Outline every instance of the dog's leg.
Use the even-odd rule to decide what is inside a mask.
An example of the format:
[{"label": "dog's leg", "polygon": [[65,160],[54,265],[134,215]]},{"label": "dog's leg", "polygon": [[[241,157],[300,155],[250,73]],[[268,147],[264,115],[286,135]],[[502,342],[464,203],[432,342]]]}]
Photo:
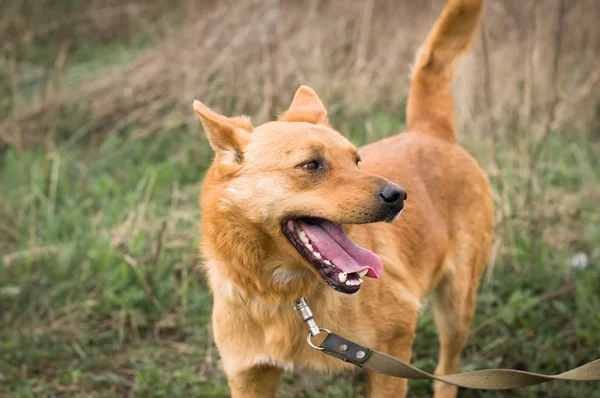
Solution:
[{"label": "dog's leg", "polygon": [[[409,363],[412,352],[412,347],[414,340],[417,321],[417,310],[413,312],[409,311],[403,314],[403,325],[399,327],[393,338],[388,345],[381,347],[377,347],[377,349]],[[372,398],[401,398],[406,395],[408,387],[407,380],[405,379],[394,378],[369,371],[368,374],[367,397]]]},{"label": "dog's leg", "polygon": [[[480,242],[473,240],[471,245],[454,246],[455,250],[463,255],[449,255],[446,261],[446,273],[436,287],[433,293],[433,304],[435,320],[438,331],[440,346],[439,362],[435,371],[435,375],[445,375],[459,372],[460,368],[461,352],[467,340],[475,308],[475,301],[480,278],[487,261],[489,251],[484,249],[490,246],[488,241]],[[457,393],[457,387],[439,382],[434,382],[435,398],[455,398]]]},{"label": "dog's leg", "polygon": [[[438,364],[435,371],[436,376],[457,373],[460,368],[461,353],[467,339],[474,308],[474,300],[475,294],[470,291],[469,286],[465,286],[467,292],[458,290],[456,275],[446,275],[440,282],[434,293],[434,313],[439,337],[440,351]],[[435,398],[454,398],[457,393],[457,387],[438,382],[434,382]]]},{"label": "dog's leg", "polygon": [[278,368],[268,365],[260,365],[245,370],[233,375],[227,375],[232,398],[269,398],[277,396],[279,381],[282,370]]}]

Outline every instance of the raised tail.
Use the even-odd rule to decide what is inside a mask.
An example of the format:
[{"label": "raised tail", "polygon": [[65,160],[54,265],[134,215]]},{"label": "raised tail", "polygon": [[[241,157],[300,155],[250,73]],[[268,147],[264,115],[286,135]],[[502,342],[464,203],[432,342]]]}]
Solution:
[{"label": "raised tail", "polygon": [[460,58],[469,48],[474,37],[482,6],[482,0],[448,0],[440,16],[431,30],[416,57],[407,108],[407,119],[409,131],[419,132],[434,136],[452,142],[456,142],[454,115],[454,101],[451,90],[452,83]]}]

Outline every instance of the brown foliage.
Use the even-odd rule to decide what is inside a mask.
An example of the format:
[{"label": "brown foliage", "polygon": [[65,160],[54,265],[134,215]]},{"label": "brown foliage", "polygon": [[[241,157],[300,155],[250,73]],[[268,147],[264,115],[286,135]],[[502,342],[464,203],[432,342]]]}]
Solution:
[{"label": "brown foliage", "polygon": [[[441,9],[444,0],[416,1],[369,0],[364,2],[343,0],[307,1],[249,0],[174,3],[187,8],[187,23],[179,30],[166,34],[162,41],[129,64],[112,67],[72,88],[60,89],[28,109],[18,109],[0,124],[0,135],[6,143],[40,142],[40,125],[47,125],[61,104],[90,104],[95,121],[88,129],[103,132],[113,132],[133,123],[142,133],[183,124],[192,121],[191,100],[197,97],[225,114],[248,113],[260,122],[276,115],[301,83],[315,88],[332,113],[341,108],[346,115],[363,112],[375,104],[386,104],[392,107],[404,102],[409,82],[410,66],[419,44]],[[597,21],[600,3],[594,0],[490,1],[486,5],[483,25],[470,55],[464,60],[455,86],[459,126],[484,133],[508,125],[532,128],[537,124],[541,130],[561,126],[583,127],[597,120],[600,79],[600,26]],[[161,9],[168,10],[168,2],[160,1]],[[116,25],[107,24],[109,31]]]}]

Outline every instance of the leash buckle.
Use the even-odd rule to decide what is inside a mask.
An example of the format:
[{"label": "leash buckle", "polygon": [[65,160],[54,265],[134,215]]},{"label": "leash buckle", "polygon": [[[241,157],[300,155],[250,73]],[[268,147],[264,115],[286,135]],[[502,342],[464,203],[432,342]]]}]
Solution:
[{"label": "leash buckle", "polygon": [[299,313],[303,321],[307,324],[309,331],[307,338],[308,344],[313,348],[317,350],[323,350],[325,349],[314,344],[311,339],[312,337],[316,336],[322,332],[328,333],[328,336],[331,335],[331,331],[327,329],[323,328],[319,328],[314,320],[312,312],[305,299],[302,297],[295,301],[294,305],[294,309]]},{"label": "leash buckle", "polygon": [[310,342],[310,337],[318,335],[322,329],[319,328],[314,320],[312,312],[305,299],[302,297],[295,301],[294,305],[294,309],[299,313],[303,321],[307,324],[309,331],[309,344]]},{"label": "leash buckle", "polygon": [[[324,349],[323,347],[315,345],[310,338],[314,336],[312,333],[313,332],[309,332],[307,339],[308,344],[314,349],[321,351],[325,350]],[[324,332],[328,334],[328,336],[332,334],[332,333],[329,329],[323,328],[318,328],[320,332]]]}]

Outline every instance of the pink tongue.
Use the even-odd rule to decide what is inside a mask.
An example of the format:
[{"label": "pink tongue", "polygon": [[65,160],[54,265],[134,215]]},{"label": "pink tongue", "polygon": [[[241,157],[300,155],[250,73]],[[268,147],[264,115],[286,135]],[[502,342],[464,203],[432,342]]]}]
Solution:
[{"label": "pink tongue", "polygon": [[356,273],[368,269],[366,276],[375,278],[379,278],[383,271],[383,263],[379,256],[370,251],[359,246],[350,239],[343,230],[341,225],[333,223],[329,221],[318,221],[315,225],[302,220],[297,220],[298,224],[321,255],[343,271],[347,273]]}]

